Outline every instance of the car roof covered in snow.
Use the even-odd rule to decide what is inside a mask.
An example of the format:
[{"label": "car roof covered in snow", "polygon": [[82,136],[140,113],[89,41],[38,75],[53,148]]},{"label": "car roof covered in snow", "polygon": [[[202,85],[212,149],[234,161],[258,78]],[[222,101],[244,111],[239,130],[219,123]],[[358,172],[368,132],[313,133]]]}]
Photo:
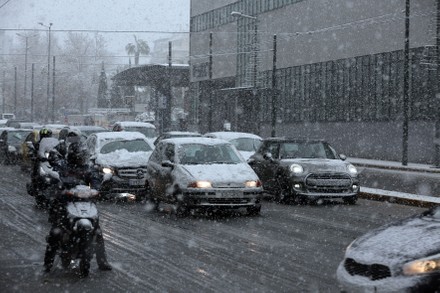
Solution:
[{"label": "car roof covered in snow", "polygon": [[92,134],[94,135],[100,140],[128,140],[143,139],[147,139],[145,135],[139,132],[135,131],[123,131],[119,132],[100,132]]},{"label": "car roof covered in snow", "polygon": [[204,137],[182,137],[176,138],[178,137],[174,138],[170,138],[162,140],[160,143],[171,142],[177,145],[190,144],[202,144],[209,145],[226,144],[230,144],[230,143],[224,140],[220,139]]},{"label": "car roof covered in snow", "polygon": [[119,121],[114,124],[118,124],[122,126],[123,127],[141,127],[156,128],[153,124],[146,122],[127,121]]},{"label": "car roof covered in snow", "polygon": [[239,138],[252,138],[261,140],[263,139],[259,136],[251,133],[239,132],[231,132],[226,131],[222,132],[214,132],[206,133],[205,136],[209,137],[213,137],[227,140],[231,140]]}]

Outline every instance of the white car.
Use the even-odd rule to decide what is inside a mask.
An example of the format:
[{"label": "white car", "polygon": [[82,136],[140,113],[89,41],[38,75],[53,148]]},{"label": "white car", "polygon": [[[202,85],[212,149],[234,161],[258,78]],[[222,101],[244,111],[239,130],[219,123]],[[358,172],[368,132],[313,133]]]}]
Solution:
[{"label": "white car", "polygon": [[84,143],[90,156],[91,164],[98,170],[102,183],[99,191],[104,198],[128,199],[129,200],[135,199],[139,200],[145,197],[146,193],[145,185],[146,181],[146,166],[153,149],[153,147],[144,135],[138,132],[132,132],[125,131],[121,132],[102,132],[91,134]]},{"label": "white car", "polygon": [[144,134],[151,143],[154,141],[157,136],[157,133],[156,128],[153,124],[145,122],[127,121],[117,121],[119,122],[115,122],[112,128],[112,131],[136,131],[141,133]]},{"label": "white car", "polygon": [[185,215],[193,208],[225,209],[246,208],[248,213],[254,215],[259,214],[261,207],[261,202],[262,189],[260,181],[255,173],[239,154],[235,147],[227,141],[202,137],[187,137],[185,138],[173,138],[161,140],[157,145],[151,156],[147,166],[148,176],[148,184],[150,195],[154,202],[165,202],[175,205],[177,214]]},{"label": "white car", "polygon": [[440,208],[436,207],[421,214],[394,222],[373,230],[358,238],[350,244],[346,251],[345,256],[337,270],[337,278],[344,292],[438,292],[440,285],[439,275],[440,271],[440,252],[439,248],[440,238]]},{"label": "white car", "polygon": [[251,133],[237,132],[231,132],[226,131],[222,132],[215,132],[207,133],[203,136],[221,139],[226,140],[233,144],[241,154],[246,161],[254,154],[261,144],[263,139],[259,136]]}]

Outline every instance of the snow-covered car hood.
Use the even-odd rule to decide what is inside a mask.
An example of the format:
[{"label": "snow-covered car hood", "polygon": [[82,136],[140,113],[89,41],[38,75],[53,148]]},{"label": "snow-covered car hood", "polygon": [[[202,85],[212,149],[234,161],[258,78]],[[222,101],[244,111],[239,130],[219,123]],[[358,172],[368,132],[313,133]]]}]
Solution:
[{"label": "snow-covered car hood", "polygon": [[103,166],[120,167],[134,167],[134,168],[142,166],[146,166],[150,156],[152,152],[151,151],[147,152],[129,152],[126,149],[120,150],[106,154],[98,154],[96,158],[96,164]]},{"label": "snow-covered car hood", "polygon": [[239,151],[239,152],[244,159],[245,160],[247,161],[255,152],[245,151]]},{"label": "snow-covered car hood", "polygon": [[376,229],[362,236],[353,242],[346,253],[346,258],[352,258],[361,263],[366,264],[381,263],[392,267],[417,259],[440,253],[440,223],[439,219],[435,219],[416,216]]},{"label": "snow-covered car hood", "polygon": [[305,172],[348,172],[347,167],[349,163],[336,159],[324,159],[300,158],[298,159],[282,159],[281,164],[287,167],[294,163],[299,164],[303,167]]},{"label": "snow-covered car hood", "polygon": [[219,185],[236,185],[243,186],[244,181],[253,180],[258,180],[257,176],[247,163],[240,163],[238,164],[214,164],[210,165],[206,164],[202,165],[179,165],[182,172],[182,179],[186,177],[188,181],[189,180],[205,180],[209,181],[213,184],[213,188]]}]

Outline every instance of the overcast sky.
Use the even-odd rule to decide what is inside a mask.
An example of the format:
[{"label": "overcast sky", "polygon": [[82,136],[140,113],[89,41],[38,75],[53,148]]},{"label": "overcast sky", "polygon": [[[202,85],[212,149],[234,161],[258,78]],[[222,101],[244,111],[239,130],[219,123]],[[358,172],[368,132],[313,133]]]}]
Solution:
[{"label": "overcast sky", "polygon": [[[41,22],[47,25],[53,22],[52,30],[55,34],[57,30],[102,30],[145,31],[150,32],[142,36],[137,33],[138,37],[148,40],[159,36],[151,33],[156,31],[179,32],[189,32],[189,0],[0,0],[0,29],[45,29],[37,23]],[[105,34],[109,39],[109,45],[113,46],[118,42],[117,37],[125,45],[129,41],[133,42],[133,34]]]}]

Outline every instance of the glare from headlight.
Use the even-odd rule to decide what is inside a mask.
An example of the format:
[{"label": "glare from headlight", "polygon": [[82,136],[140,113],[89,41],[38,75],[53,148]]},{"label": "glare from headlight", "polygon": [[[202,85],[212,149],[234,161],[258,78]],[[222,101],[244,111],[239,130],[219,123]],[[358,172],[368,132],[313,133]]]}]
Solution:
[{"label": "glare from headlight", "polygon": [[304,173],[303,172],[304,170],[302,166],[298,164],[292,164],[290,167],[290,171],[296,174]]},{"label": "glare from headlight", "polygon": [[17,150],[15,146],[8,146],[8,151],[11,152],[16,152]]},{"label": "glare from headlight", "polygon": [[348,170],[350,174],[355,175],[358,173],[358,172],[355,166],[351,164],[350,163],[347,167]]},{"label": "glare from headlight", "polygon": [[261,185],[260,181],[258,180],[249,180],[251,181],[246,181],[245,183],[245,187],[249,188],[253,188],[260,187]]},{"label": "glare from headlight", "polygon": [[102,172],[105,174],[112,174],[113,172],[114,171],[110,168],[106,168],[106,167],[102,169]]},{"label": "glare from headlight", "polygon": [[202,181],[197,181],[189,183],[188,186],[188,187],[193,188],[212,188],[212,186],[211,182],[207,181],[200,180]]},{"label": "glare from headlight", "polygon": [[435,271],[440,271],[440,256],[436,254],[436,256],[429,259],[422,259],[411,262],[404,265],[403,270],[404,275],[416,275],[434,272]]}]

